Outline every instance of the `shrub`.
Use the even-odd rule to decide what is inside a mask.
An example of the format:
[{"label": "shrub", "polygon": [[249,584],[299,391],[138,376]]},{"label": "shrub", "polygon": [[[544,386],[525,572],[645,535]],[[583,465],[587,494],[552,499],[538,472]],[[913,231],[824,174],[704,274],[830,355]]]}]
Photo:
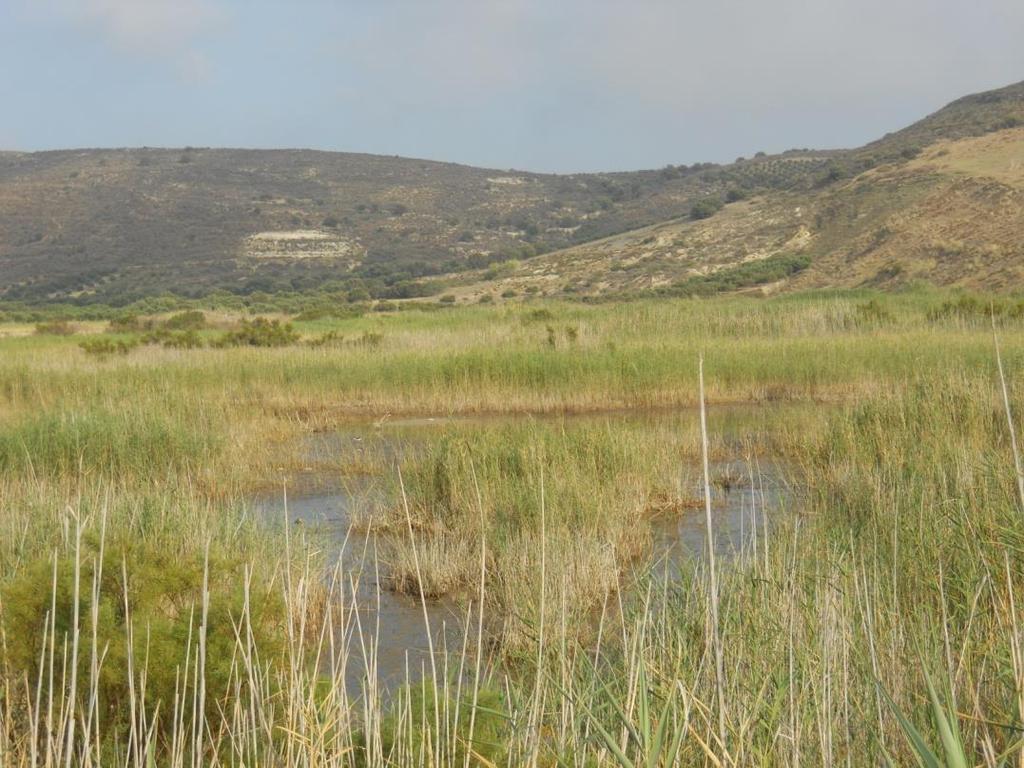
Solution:
[{"label": "shrub", "polygon": [[79,343],[79,347],[87,354],[103,357],[115,354],[126,355],[133,349],[139,345],[139,340],[134,338],[128,339],[120,339],[114,340],[106,338],[94,338],[84,340]]},{"label": "shrub", "polygon": [[[91,630],[87,619],[93,607],[90,587],[82,588],[78,602],[79,628],[75,626],[74,558],[66,555],[55,563],[49,557],[28,564],[2,590],[5,669],[13,673],[13,679],[38,680],[46,663],[44,627],[53,620],[57,641],[56,654],[70,664],[62,644],[68,645],[77,630],[82,636],[78,664],[80,711],[85,711],[93,694],[108,737],[126,738],[130,725],[125,704],[131,697],[130,679],[133,675],[138,696],[138,676],[145,667],[144,703],[148,712],[158,712],[157,729],[165,736],[174,728],[175,693],[180,691],[179,680],[188,658],[194,658],[202,607],[204,565],[201,555],[186,556],[162,547],[131,542],[106,542],[84,541],[80,561],[82,585],[93,585],[94,573],[99,582],[98,621]],[[285,611],[279,593],[262,586],[253,589],[247,606],[241,586],[243,578],[239,564],[211,556],[209,564],[209,604],[206,627],[206,656],[205,677],[207,714],[212,718],[232,699],[232,661],[236,656],[235,625],[248,610],[248,620],[263,657],[273,665],[282,661],[280,638]],[[102,654],[102,664],[94,686],[90,686],[91,632],[95,632],[97,653]],[[186,693],[190,697],[195,693],[190,684]]]},{"label": "shrub", "polygon": [[948,319],[955,319],[961,321],[982,321],[989,322],[995,317],[1008,317],[1012,319],[1017,319],[1024,316],[1024,302],[1010,304],[1002,300],[989,299],[985,300],[973,295],[965,294],[954,300],[947,300],[927,313],[928,320],[933,322]]},{"label": "shrub", "polygon": [[359,308],[346,305],[339,305],[334,304],[326,306],[316,306],[305,309],[293,317],[295,321],[302,322],[307,322],[328,319],[347,319],[360,316],[361,312]]},{"label": "shrub", "polygon": [[163,327],[168,330],[203,330],[206,326],[206,319],[203,311],[193,310],[178,313],[170,317],[163,323]]},{"label": "shrub", "polygon": [[731,203],[741,201],[747,199],[749,195],[748,195],[747,191],[739,188],[731,188],[726,195],[726,202]]},{"label": "shrub", "polygon": [[715,196],[709,196],[696,201],[691,205],[690,214],[691,219],[698,220],[705,219],[711,217],[723,207],[723,203],[721,199]]},{"label": "shrub", "polygon": [[694,276],[657,292],[662,295],[689,296],[706,296],[772,282],[791,276],[807,268],[811,262],[810,257],[803,255],[777,255],[760,260],[748,262],[707,275]]},{"label": "shrub", "polygon": [[286,346],[296,343],[299,339],[299,335],[290,324],[286,324],[276,319],[272,320],[260,316],[252,320],[243,320],[240,328],[226,333],[215,344],[222,347],[233,346],[276,347]]},{"label": "shrub", "polygon": [[154,324],[151,318],[142,319],[133,314],[127,314],[111,319],[108,323],[107,332],[112,333],[118,333],[139,332],[152,330]]},{"label": "shrub", "polygon": [[484,279],[489,280],[493,280],[500,277],[507,276],[519,268],[520,262],[515,259],[510,259],[488,267],[484,274]]},{"label": "shrub", "polygon": [[177,333],[169,333],[163,340],[163,346],[170,348],[185,349],[201,348],[204,344],[202,337],[194,330],[188,330]]},{"label": "shrub", "polygon": [[51,321],[36,324],[34,332],[38,335],[53,335],[64,336],[73,335],[75,332],[74,328],[66,321]]},{"label": "shrub", "polygon": [[822,179],[822,183],[827,184],[842,180],[848,176],[848,170],[841,164],[832,160],[828,166],[824,178]]},{"label": "shrub", "polygon": [[441,296],[438,301],[443,304],[454,304],[456,301],[456,297],[451,294],[446,294]]}]

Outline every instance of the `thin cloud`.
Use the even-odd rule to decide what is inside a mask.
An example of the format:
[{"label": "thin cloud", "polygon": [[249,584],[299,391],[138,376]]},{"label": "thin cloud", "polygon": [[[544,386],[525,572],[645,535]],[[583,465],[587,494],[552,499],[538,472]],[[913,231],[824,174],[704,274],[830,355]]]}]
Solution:
[{"label": "thin cloud", "polygon": [[224,16],[223,10],[209,0],[49,0],[43,7],[51,14],[93,30],[121,49],[136,53],[180,54],[189,51],[194,40],[219,24]]},{"label": "thin cloud", "polygon": [[521,89],[536,77],[546,58],[529,55],[530,49],[543,44],[543,33],[531,3],[523,0],[495,3],[466,3],[461,0],[440,0],[435,3],[407,3],[381,4],[379,12],[367,17],[364,26],[351,30],[337,47],[334,54],[358,68],[362,76],[389,83],[388,97],[421,101],[425,96],[445,102],[456,101],[479,94]]},{"label": "thin cloud", "polygon": [[[1024,3],[1019,0],[805,0],[718,0],[709,4],[678,0],[339,0],[0,0],[9,20],[6,51],[0,46],[0,66],[30,70],[7,95],[12,123],[36,145],[187,143],[307,146],[432,157],[482,165],[547,170],[620,169],[709,160],[796,146],[852,146],[874,139],[964,94],[1004,85],[1024,77]],[[79,121],[60,120],[66,105],[85,94]],[[131,110],[108,123],[105,114],[124,105],[126,87],[132,88]],[[66,98],[43,101],[38,94],[64,89]],[[288,109],[266,109],[287,94]],[[183,84],[201,86],[176,90],[169,100],[168,88]],[[39,56],[47,66],[24,66]]]}]

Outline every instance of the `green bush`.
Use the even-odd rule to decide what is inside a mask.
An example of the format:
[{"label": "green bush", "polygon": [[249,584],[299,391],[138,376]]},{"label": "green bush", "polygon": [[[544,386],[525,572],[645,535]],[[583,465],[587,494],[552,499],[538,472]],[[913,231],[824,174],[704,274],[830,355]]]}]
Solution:
[{"label": "green bush", "polygon": [[283,323],[278,320],[259,317],[252,320],[243,320],[239,328],[228,332],[215,342],[216,346],[224,347],[239,346],[270,347],[280,347],[295,344],[299,339],[299,335],[290,324]]},{"label": "green bush", "polygon": [[79,343],[79,347],[87,354],[103,357],[115,354],[126,355],[133,349],[139,345],[139,340],[134,338],[126,339],[93,338],[84,340]]},{"label": "green bush", "polygon": [[359,308],[346,305],[331,304],[329,305],[320,305],[307,308],[294,316],[294,320],[298,322],[308,322],[326,319],[347,319],[360,316],[362,313]]},{"label": "green bush", "polygon": [[203,338],[194,330],[188,330],[177,333],[172,333],[167,335],[163,340],[163,346],[170,348],[185,349],[192,349],[204,346]]},{"label": "green bush", "polygon": [[[178,552],[133,541],[109,542],[101,549],[98,541],[86,540],[80,558],[79,625],[75,627],[74,558],[66,555],[54,563],[50,558],[35,560],[0,589],[3,607],[2,624],[6,641],[0,648],[3,667],[13,678],[34,684],[45,674],[47,625],[54,622],[57,664],[72,664],[67,655],[77,628],[79,634],[78,711],[85,711],[94,692],[107,739],[123,743],[129,727],[130,669],[135,678],[135,696],[143,695],[146,711],[157,714],[156,726],[164,735],[172,730],[176,691],[180,694],[180,678],[188,679],[185,696],[191,699],[195,690],[185,662],[194,663],[201,622],[204,563],[201,555],[183,556]],[[209,605],[207,618],[205,679],[207,715],[213,718],[230,702],[232,662],[237,657],[235,627],[243,619],[244,601],[242,564],[218,557],[209,558]],[[247,617],[264,661],[273,664],[282,660],[284,608],[280,594],[263,583],[251,590]],[[90,675],[93,631],[102,663],[94,685]],[[93,577],[99,581],[96,625],[91,623]],[[138,685],[144,669],[145,689]]]},{"label": "green bush", "polygon": [[133,314],[126,314],[111,319],[108,323],[107,331],[111,333],[124,333],[150,331],[154,328],[153,320],[149,318],[143,319]]},{"label": "green bush", "polygon": [[849,173],[848,170],[842,163],[835,161],[831,161],[828,165],[824,176],[821,183],[826,184],[836,182],[848,177]]},{"label": "green bush", "polygon": [[484,273],[484,279],[488,280],[492,280],[509,275],[520,267],[520,262],[515,259],[510,259],[490,266]]},{"label": "green bush", "polygon": [[793,275],[807,268],[811,262],[810,257],[803,255],[776,255],[762,260],[747,262],[736,266],[723,269],[709,275],[700,275],[689,278],[669,287],[658,291],[658,295],[683,296],[707,296],[773,282]]},{"label": "green bush", "polygon": [[38,335],[52,335],[65,336],[72,335],[76,332],[71,325],[65,321],[52,321],[50,322],[38,323],[35,327],[35,333]]},{"label": "green bush", "polygon": [[709,196],[696,201],[691,205],[690,212],[690,219],[699,220],[709,218],[719,211],[724,205],[720,198],[713,196]]},{"label": "green bush", "polygon": [[1024,318],[1024,301],[1012,303],[999,299],[984,299],[965,293],[954,300],[947,300],[940,305],[929,310],[927,314],[928,320],[933,322],[950,319],[965,321],[987,322],[994,318],[1006,317],[1012,319]]},{"label": "green bush", "polygon": [[183,331],[195,331],[204,329],[207,325],[205,316],[202,311],[194,310],[180,312],[174,315],[169,318],[163,323],[163,327],[168,330]]}]

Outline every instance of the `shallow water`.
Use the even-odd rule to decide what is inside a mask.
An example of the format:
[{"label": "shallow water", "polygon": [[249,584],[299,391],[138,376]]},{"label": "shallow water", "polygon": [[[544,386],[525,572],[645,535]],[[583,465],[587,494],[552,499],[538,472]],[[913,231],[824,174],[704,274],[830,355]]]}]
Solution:
[{"label": "shallow water", "polygon": [[[664,426],[667,419],[682,424],[697,417],[696,412],[667,412],[623,412],[554,417],[473,417],[412,419],[308,436],[297,449],[308,470],[288,479],[287,502],[283,491],[253,499],[252,509],[269,520],[285,520],[294,529],[314,530],[334,551],[330,559],[333,573],[341,574],[346,584],[345,598],[358,614],[358,631],[347,636],[351,651],[345,677],[350,695],[362,694],[366,678],[372,677],[381,691],[388,691],[408,680],[418,680],[429,659],[428,622],[434,649],[462,647],[465,612],[454,600],[426,601],[426,622],[421,600],[389,591],[385,582],[384,566],[376,558],[376,536],[354,529],[351,523],[387,500],[383,492],[368,476],[339,477],[338,473],[321,469],[326,466],[392,466],[450,428],[465,429],[485,428],[520,418],[558,418],[577,423],[593,421]],[[786,465],[769,457],[744,457],[744,436],[779,417],[762,406],[730,406],[709,410],[709,431],[736,451],[736,459],[711,463],[711,478],[731,477],[730,487],[712,487],[712,519],[715,553],[727,559],[742,550],[752,553],[762,550],[774,518],[781,514],[792,495]],[[706,555],[708,534],[703,504],[660,514],[651,521],[654,546],[650,568],[673,578]],[[703,497],[700,467],[681,467],[676,486],[694,499]]]},{"label": "shallow water", "polygon": [[267,496],[253,500],[254,511],[271,519],[285,519],[290,525],[310,530],[334,549],[328,579],[338,575],[344,580],[338,591],[343,594],[348,609],[358,612],[346,621],[356,631],[340,638],[340,642],[349,642],[349,666],[344,672],[350,696],[363,692],[364,681],[371,670],[380,689],[390,690],[406,681],[419,679],[423,665],[430,662],[427,621],[434,647],[457,647],[461,641],[462,611],[454,601],[426,601],[426,622],[421,600],[390,591],[382,581],[382,565],[377,561],[375,537],[352,529],[349,520],[353,507],[367,501],[365,489],[320,487],[320,491],[310,494]]}]

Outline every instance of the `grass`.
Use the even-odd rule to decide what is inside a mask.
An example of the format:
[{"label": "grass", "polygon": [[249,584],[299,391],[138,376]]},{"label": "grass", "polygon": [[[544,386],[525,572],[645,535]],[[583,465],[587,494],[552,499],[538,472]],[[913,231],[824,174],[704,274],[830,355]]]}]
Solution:
[{"label": "grass", "polygon": [[[889,296],[866,292],[749,300],[669,301],[597,306],[487,307],[296,323],[301,336],[381,334],[380,344],[211,349],[144,347],[105,360],[84,355],[73,338],[47,335],[0,338],[0,763],[6,765],[594,765],[907,764],[917,760],[988,765],[1019,759],[1024,682],[1019,596],[1024,588],[1024,531],[1012,428],[1023,407],[1024,326],[1008,312],[997,318],[1001,357],[997,359],[987,318],[935,310],[958,297],[920,292]],[[436,654],[410,665],[402,687],[385,692],[376,677],[376,661],[389,639],[362,593],[314,534],[253,519],[244,499],[307,461],[286,446],[311,430],[347,427],[372,417],[359,434],[407,443],[404,452],[340,449],[331,469],[377,473],[385,502],[359,516],[377,538],[379,584],[411,594],[431,622],[430,600],[442,594],[464,611],[456,633],[433,634]],[[712,464],[761,455],[780,458],[799,480],[800,490],[733,558],[696,557],[669,580],[649,573],[652,521],[704,501],[713,525],[727,484],[700,464],[705,451]],[[467,418],[426,428],[401,423],[404,414],[563,413],[590,410],[588,418]],[[604,410],[681,407],[701,402],[697,365],[702,351],[708,408],[705,440],[695,411],[651,411],[630,419]]]},{"label": "grass", "polygon": [[[852,294],[760,301],[751,299],[654,301],[597,307],[552,304],[552,320],[534,321],[531,308],[473,307],[442,313],[410,312],[297,324],[300,333],[314,340],[335,329],[346,339],[373,338],[375,343],[348,348],[289,346],[278,349],[142,349],[89,362],[70,340],[49,337],[3,339],[4,365],[0,372],[0,395],[9,408],[48,409],[67,399],[100,397],[118,402],[201,395],[244,419],[247,409],[272,410],[289,419],[316,414],[326,420],[358,415],[482,412],[563,411],[689,405],[696,404],[696,359],[705,348],[716,375],[708,381],[708,401],[835,398],[940,365],[950,356],[978,368],[992,369],[986,319],[930,321],[926,317],[949,297],[913,293],[885,301],[892,318],[882,320],[861,310],[873,296]],[[1020,321],[1009,318],[1004,343],[1008,363],[1021,359]],[[556,329],[555,345],[549,343],[548,325]],[[562,331],[574,327],[575,341]]]}]

